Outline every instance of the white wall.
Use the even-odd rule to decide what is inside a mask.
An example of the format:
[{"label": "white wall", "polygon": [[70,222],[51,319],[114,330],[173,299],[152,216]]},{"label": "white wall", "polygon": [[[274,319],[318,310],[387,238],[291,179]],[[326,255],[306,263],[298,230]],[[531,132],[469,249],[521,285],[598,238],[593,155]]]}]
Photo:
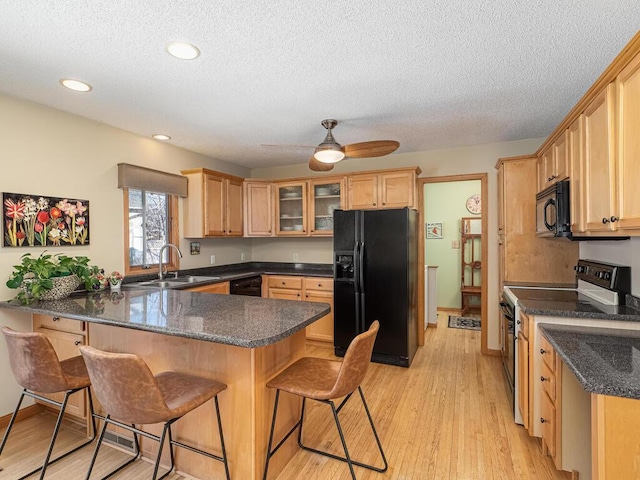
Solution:
[{"label": "white wall", "polygon": [[623,241],[590,241],[580,242],[580,259],[587,259],[596,260],[604,262],[614,263],[631,267],[632,281],[632,294],[635,296],[640,296],[640,237],[633,237],[629,240]]},{"label": "white wall", "polygon": [[[488,348],[499,350],[498,329],[498,259],[497,216],[497,178],[495,165],[498,158],[522,155],[534,154],[545,138],[532,139],[442,150],[412,153],[397,154],[371,159],[349,159],[338,164],[331,173],[342,174],[350,172],[410,166],[419,166],[422,171],[421,177],[431,177],[479,173],[488,173],[488,198],[483,200],[483,208],[487,213],[489,234],[488,240]],[[251,171],[251,178],[278,179],[301,177],[307,177],[313,174],[305,163],[301,165],[263,169],[255,169]],[[317,245],[308,244],[303,240],[295,246],[299,251],[300,257],[318,258]],[[286,257],[287,247],[283,244],[281,252]],[[279,240],[274,240],[272,246],[277,244]]]},{"label": "white wall", "polygon": [[[117,187],[117,163],[124,162],[179,174],[181,169],[205,167],[244,177],[248,177],[249,171],[242,167],[213,159],[125,131],[33,103],[0,95],[0,130],[2,138],[0,145],[0,191],[84,199],[90,201],[91,245],[82,247],[47,247],[50,253],[62,252],[69,255],[87,255],[96,264],[108,271],[124,269],[123,208],[123,194]],[[215,253],[217,264],[239,262],[241,251],[246,252],[249,261],[251,249],[251,239],[226,240],[201,240],[201,256],[189,256],[189,241],[182,239],[179,245],[185,255],[181,263],[182,269],[209,265],[210,255]],[[8,362],[4,341],[0,341],[0,416],[10,412],[15,407],[20,389],[14,381]],[[15,296],[15,292],[4,286],[13,265],[17,263],[21,255],[27,252],[40,253],[42,248],[19,248],[1,247],[0,252],[0,300]],[[6,310],[0,310],[0,324],[23,330],[31,328],[30,315],[20,314]]]}]

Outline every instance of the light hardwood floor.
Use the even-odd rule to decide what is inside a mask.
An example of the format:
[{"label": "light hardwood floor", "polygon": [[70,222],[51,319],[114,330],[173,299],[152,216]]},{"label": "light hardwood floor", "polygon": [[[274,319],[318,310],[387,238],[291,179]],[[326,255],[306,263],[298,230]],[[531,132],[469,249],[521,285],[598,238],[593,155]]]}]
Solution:
[{"label": "light hardwood floor", "polygon": [[[542,455],[538,440],[529,437],[523,428],[514,424],[507,398],[499,358],[480,355],[480,331],[447,328],[446,315],[439,315],[438,329],[427,329],[425,345],[419,350],[410,369],[372,363],[363,387],[389,462],[389,471],[381,474],[355,467],[358,480],[391,479],[395,480],[468,479],[568,479],[555,469],[550,458]],[[40,415],[19,423],[0,461],[0,479],[12,479],[38,461],[46,446],[46,440],[35,442],[34,430],[39,430],[46,436],[52,423],[52,416]],[[369,463],[381,464],[360,400],[354,396],[340,414],[348,444],[355,459]],[[346,480],[351,478],[345,464],[301,450],[280,474],[276,480]],[[340,443],[327,406],[310,401],[305,423],[305,436],[307,444],[340,453]],[[82,479],[91,452],[91,447],[50,468],[46,479],[59,480]],[[149,464],[142,462],[114,478],[127,479],[149,478],[151,471]],[[101,472],[108,470],[113,463],[119,462],[123,454],[108,447],[101,462]],[[332,358],[332,350],[315,344],[308,347],[308,355]],[[70,427],[63,431],[64,443],[78,438]],[[185,478],[175,473],[169,480],[177,480]]]}]

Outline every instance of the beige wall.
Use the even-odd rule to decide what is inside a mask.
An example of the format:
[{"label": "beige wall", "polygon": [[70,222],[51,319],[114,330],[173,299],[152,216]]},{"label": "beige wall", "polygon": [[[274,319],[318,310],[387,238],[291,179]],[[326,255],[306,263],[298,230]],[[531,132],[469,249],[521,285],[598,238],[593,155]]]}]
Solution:
[{"label": "beige wall", "polygon": [[[90,201],[91,229],[91,245],[82,247],[47,248],[50,253],[63,252],[70,255],[87,255],[92,262],[108,271],[116,270],[123,271],[123,194],[117,187],[117,163],[124,162],[175,173],[187,168],[205,167],[245,177],[250,173],[245,168],[216,160],[102,124],[29,102],[0,95],[0,166],[0,191],[86,199]],[[241,253],[245,252],[250,260],[251,239],[225,240],[201,240],[201,256],[189,256],[189,242],[182,239],[180,246],[185,255],[181,265],[183,269],[209,265],[210,254],[215,254],[217,264],[239,262]],[[0,377],[3,387],[0,391],[0,416],[14,409],[19,389],[9,368],[4,342],[0,340]],[[14,248],[2,247],[0,251],[0,299],[10,298],[16,293],[4,286],[13,265],[18,262],[21,255],[30,251],[37,255],[43,248]],[[29,315],[0,310],[0,324],[23,330],[31,328]]]}]

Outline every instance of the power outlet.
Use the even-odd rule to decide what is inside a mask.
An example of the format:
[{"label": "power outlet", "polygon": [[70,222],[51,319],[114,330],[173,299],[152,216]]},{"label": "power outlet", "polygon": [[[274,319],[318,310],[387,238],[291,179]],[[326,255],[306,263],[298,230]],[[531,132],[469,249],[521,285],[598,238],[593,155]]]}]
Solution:
[{"label": "power outlet", "polygon": [[293,261],[296,262],[299,260],[299,256],[298,253],[293,253]]},{"label": "power outlet", "polygon": [[451,243],[451,248],[454,249],[460,249],[460,241],[458,240],[453,240]]},{"label": "power outlet", "polygon": [[245,261],[245,253],[243,252],[241,252],[240,260],[243,261]]},{"label": "power outlet", "polygon": [[217,262],[216,261],[215,255],[211,255],[210,257],[210,261],[211,265],[213,265]]}]

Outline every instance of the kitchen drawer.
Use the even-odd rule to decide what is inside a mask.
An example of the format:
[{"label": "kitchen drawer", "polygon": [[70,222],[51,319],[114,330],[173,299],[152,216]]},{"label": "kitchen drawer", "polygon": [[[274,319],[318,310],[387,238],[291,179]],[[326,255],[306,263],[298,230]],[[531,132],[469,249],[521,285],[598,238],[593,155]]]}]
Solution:
[{"label": "kitchen drawer", "polygon": [[304,278],[304,286],[305,290],[333,291],[333,278],[317,278]]},{"label": "kitchen drawer", "polygon": [[34,326],[34,331],[40,327],[49,329],[74,333],[84,333],[85,329],[85,322],[82,321],[47,315],[33,314]]},{"label": "kitchen drawer", "polygon": [[301,290],[303,277],[279,276],[269,276],[268,285],[269,288],[292,289],[296,289]]},{"label": "kitchen drawer", "polygon": [[556,452],[556,407],[546,393],[541,394],[542,398],[540,412],[541,417],[539,420],[542,425],[542,438],[549,452],[549,455],[555,458]]},{"label": "kitchen drawer", "polygon": [[542,356],[544,362],[548,366],[551,371],[555,373],[556,369],[555,362],[555,352],[553,348],[546,338],[542,334],[540,337],[540,351],[539,351]]},{"label": "kitchen drawer", "polygon": [[548,365],[544,361],[542,364],[542,369],[540,381],[542,382],[543,388],[548,395],[552,402],[555,404],[556,398],[556,381],[555,372],[551,371]]}]

